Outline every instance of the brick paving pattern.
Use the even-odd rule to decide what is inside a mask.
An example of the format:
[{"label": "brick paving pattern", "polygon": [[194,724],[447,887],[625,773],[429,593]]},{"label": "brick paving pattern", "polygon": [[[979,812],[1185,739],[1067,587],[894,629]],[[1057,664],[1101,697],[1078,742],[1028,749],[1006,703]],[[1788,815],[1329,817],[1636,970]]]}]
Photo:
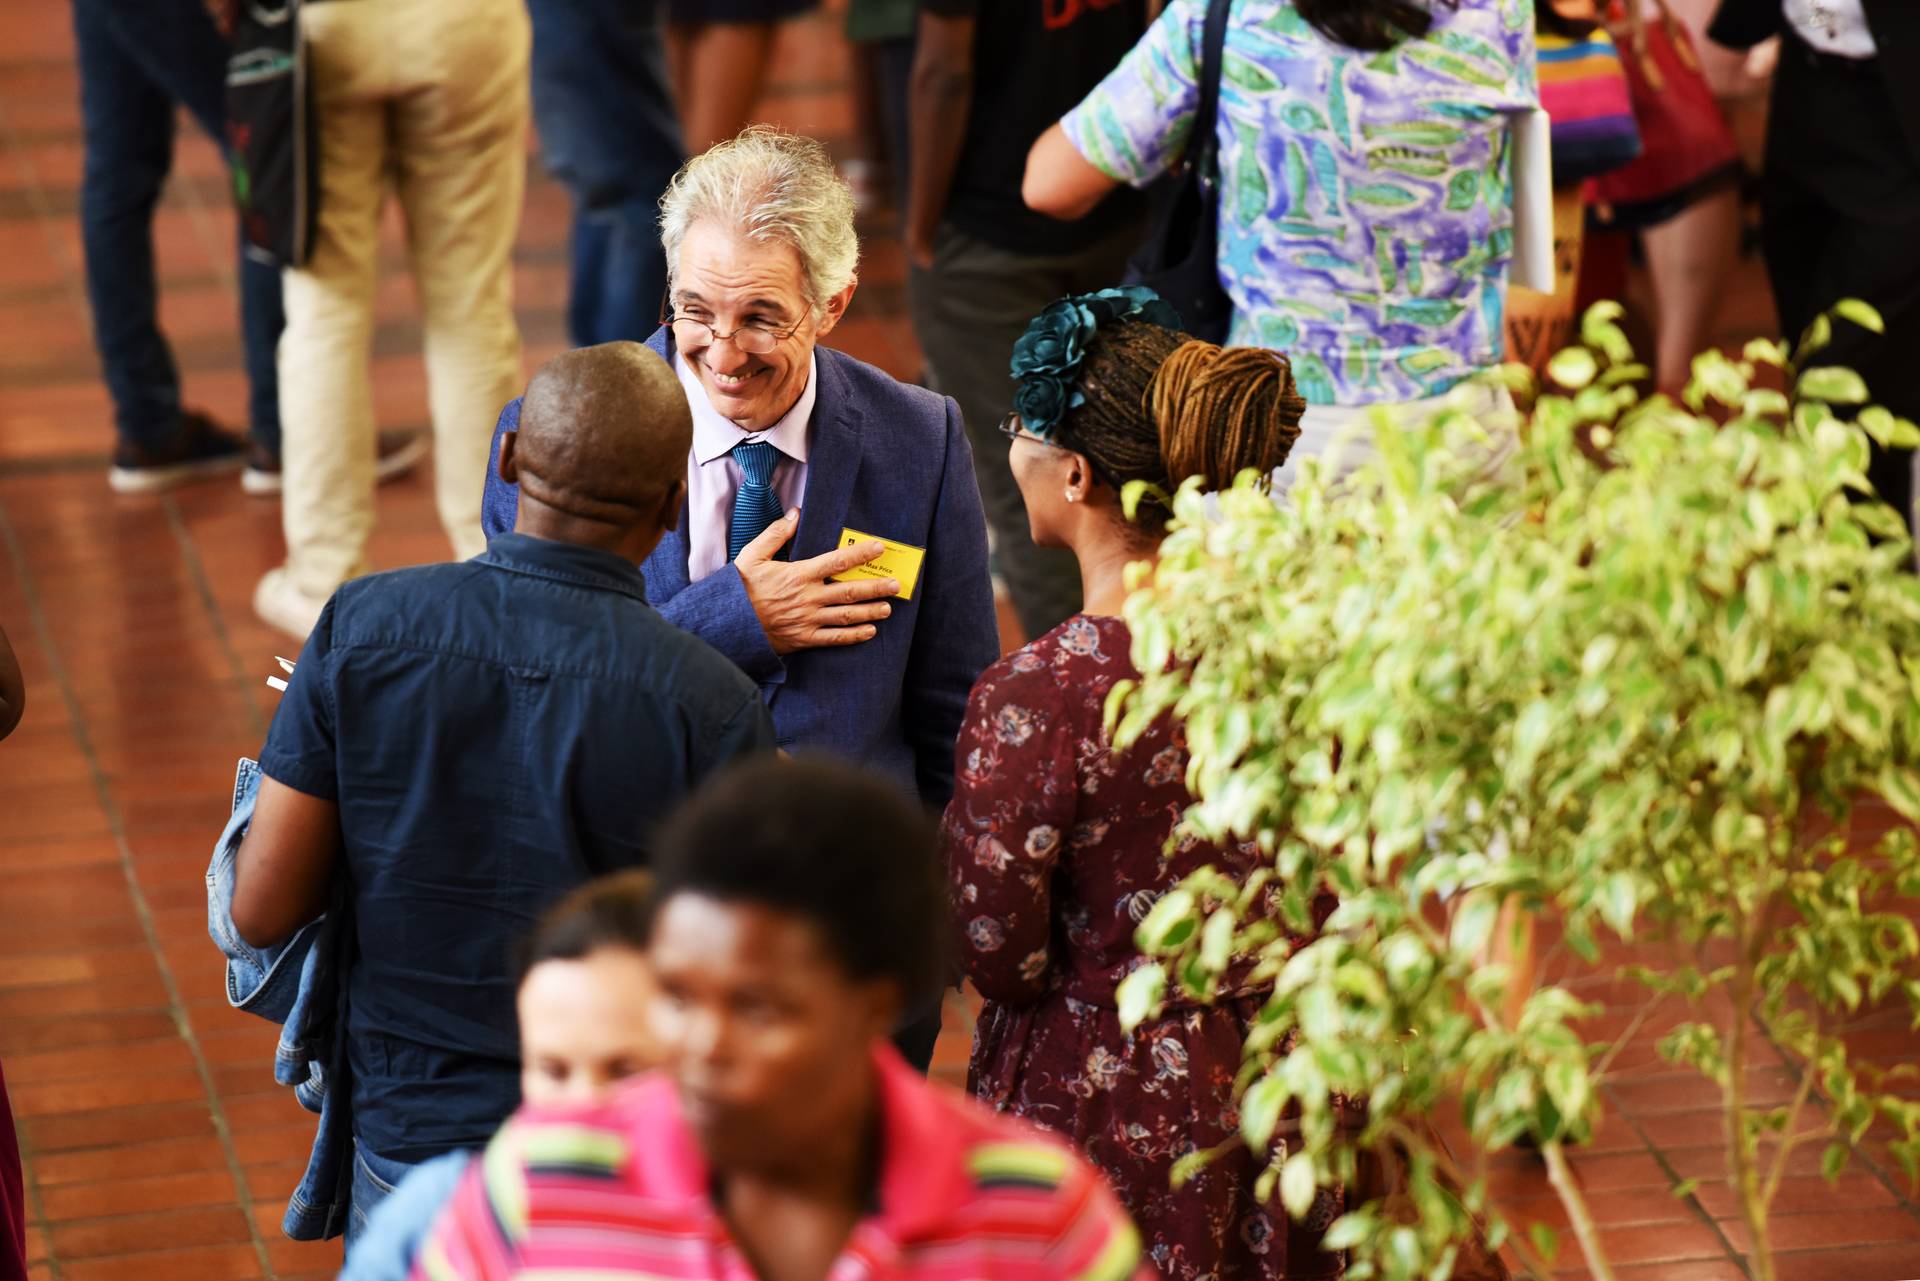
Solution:
[{"label": "brick paving pattern", "polygon": [[[278,509],[221,480],[154,499],[115,499],[104,485],[111,417],[88,336],[76,212],[81,156],[76,77],[65,5],[0,5],[0,609],[33,691],[27,722],[0,752],[0,1043],[26,1154],[33,1281],[289,1281],[333,1275],[339,1245],[290,1243],[277,1226],[310,1144],[313,1118],[271,1081],[272,1027],[226,1007],[217,956],[205,935],[203,870],[224,815],[235,756],[258,748],[275,698],[262,680],[291,643],[253,620],[248,599],[256,576],[280,560]],[[1626,1281],[1734,1281],[1745,1276],[1742,1230],[1719,1162],[1719,1117],[1702,1080],[1666,1069],[1652,1050],[1657,1020],[1635,1037],[1608,1089],[1616,1115],[1576,1161]],[[228,214],[218,153],[184,123],[173,182],[157,219],[165,323],[181,362],[188,401],[237,424],[244,406]],[[1883,1281],[1920,1276],[1920,1206],[1872,1138],[1836,1185],[1818,1178],[1818,1144],[1806,1147],[1776,1210],[1782,1281]],[[852,121],[836,17],[823,16],[786,29],[767,116],[845,147]],[[563,345],[566,196],[535,171],[516,263],[529,368]],[[397,222],[388,227],[374,354],[376,405],[384,427],[422,425],[426,395]],[[879,233],[867,241],[862,290],[833,342],[905,378],[918,373],[898,250]],[[445,556],[424,473],[382,489],[373,561],[386,568]],[[1538,1165],[1519,1155],[1500,1161],[1497,1192],[1515,1210],[1562,1222]],[[1765,330],[1771,310],[1751,266],[1726,301],[1729,338]],[[1856,1048],[1888,1062],[1911,1058],[1920,1041],[1893,1011],[1869,1022]],[[938,1069],[951,1079],[963,1073],[968,1013],[955,1002]],[[1618,1000],[1621,1025],[1636,993],[1596,987],[1589,996]],[[1698,1176],[1696,1192],[1676,1200],[1671,1185]]]}]

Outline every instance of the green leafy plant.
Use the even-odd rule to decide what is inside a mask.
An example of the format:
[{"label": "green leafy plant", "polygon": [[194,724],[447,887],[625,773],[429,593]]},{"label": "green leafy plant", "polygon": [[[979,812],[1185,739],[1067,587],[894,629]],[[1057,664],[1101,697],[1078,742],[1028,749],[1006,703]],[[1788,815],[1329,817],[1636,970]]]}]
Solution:
[{"label": "green leafy plant", "polygon": [[[1397,1194],[1350,1206],[1326,1242],[1352,1252],[1355,1277],[1446,1279],[1475,1225],[1544,1277],[1557,1243],[1543,1226],[1519,1233],[1487,1195],[1487,1156],[1526,1137],[1537,1146],[1593,1275],[1614,1275],[1567,1155],[1597,1123],[1614,1055],[1663,1001],[1686,1011],[1660,1052],[1710,1077],[1723,1097],[1728,1173],[1752,1240],[1755,1277],[1770,1281],[1767,1211],[1796,1144],[1824,1140],[1830,1178],[1877,1117],[1911,1178],[1920,1155],[1920,1112],[1875,1067],[1850,1060],[1842,1035],[1865,1005],[1897,998],[1920,1014],[1920,935],[1891,899],[1920,893],[1920,846],[1904,824],[1866,850],[1847,840],[1855,798],[1875,792],[1907,820],[1920,819],[1920,581],[1904,571],[1913,551],[1899,517],[1867,496],[1868,443],[1920,444],[1915,426],[1873,406],[1856,374],[1797,364],[1831,332],[1823,316],[1793,354],[1775,342],[1698,357],[1683,402],[1646,398],[1614,305],[1601,304],[1583,320],[1581,346],[1555,356],[1523,439],[1453,409],[1424,424],[1379,424],[1376,456],[1342,483],[1311,461],[1279,503],[1250,475],[1216,496],[1182,490],[1174,530],[1126,609],[1142,681],[1116,691],[1109,715],[1121,744],[1165,713],[1182,720],[1191,754],[1189,830],[1210,839],[1253,838],[1272,858],[1253,886],[1203,872],[1163,898],[1139,927],[1138,942],[1156,960],[1122,985],[1121,1010],[1143,1019],[1171,983],[1204,998],[1235,956],[1253,955],[1275,986],[1244,1046],[1242,1138],[1272,1159],[1262,1188],[1299,1215],[1322,1184],[1350,1184],[1380,1158],[1404,1169]],[[1624,1032],[1606,1041],[1589,1031],[1596,1009],[1525,962],[1528,930],[1537,923],[1566,964],[1599,968],[1628,944],[1647,997]],[[1778,1046],[1792,1058],[1795,1094],[1781,1107],[1754,1103],[1748,1083]],[[1456,1157],[1437,1142],[1427,1117],[1457,1103],[1473,1145]],[[1304,932],[1320,890],[1338,895],[1334,917],[1295,951],[1281,926]],[[1793,395],[1756,385],[1762,365],[1780,369]],[[1836,316],[1874,328],[1872,309],[1848,302]]]}]

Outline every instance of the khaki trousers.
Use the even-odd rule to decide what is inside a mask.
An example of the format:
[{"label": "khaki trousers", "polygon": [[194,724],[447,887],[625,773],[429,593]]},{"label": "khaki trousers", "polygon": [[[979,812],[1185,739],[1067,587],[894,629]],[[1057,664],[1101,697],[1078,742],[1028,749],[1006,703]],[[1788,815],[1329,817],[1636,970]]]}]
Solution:
[{"label": "khaki trousers", "polygon": [[278,352],[284,476],[283,514],[290,576],[303,593],[319,599],[365,568],[365,550],[373,525],[376,439],[369,371],[380,215],[390,185],[404,215],[410,263],[422,311],[438,513],[458,559],[484,549],[478,509],[497,412],[519,391],[522,377],[520,337],[512,308],[511,250],[517,233],[524,189],[530,26],[523,0],[333,0],[301,9],[319,121],[321,192],[318,232],[309,264],[285,274],[286,327]]}]

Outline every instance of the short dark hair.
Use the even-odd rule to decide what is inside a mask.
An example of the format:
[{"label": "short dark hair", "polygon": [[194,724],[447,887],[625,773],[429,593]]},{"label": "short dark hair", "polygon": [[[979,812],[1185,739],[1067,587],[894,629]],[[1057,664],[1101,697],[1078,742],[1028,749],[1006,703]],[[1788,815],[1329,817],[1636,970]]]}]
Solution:
[{"label": "short dark hair", "polygon": [[936,840],[931,818],[891,782],[850,766],[823,760],[765,758],[734,768],[702,789],[665,825],[654,851],[656,909],[682,893],[728,903],[756,904],[805,919],[817,926],[839,964],[855,979],[896,978],[910,1004],[934,996],[944,976],[948,927],[943,889],[935,868]]},{"label": "short dark hair", "polygon": [[520,981],[537,965],[552,960],[580,960],[604,948],[617,947],[640,951],[646,948],[654,895],[654,880],[649,872],[637,869],[610,874],[575,889],[548,909],[516,948],[514,971]]}]

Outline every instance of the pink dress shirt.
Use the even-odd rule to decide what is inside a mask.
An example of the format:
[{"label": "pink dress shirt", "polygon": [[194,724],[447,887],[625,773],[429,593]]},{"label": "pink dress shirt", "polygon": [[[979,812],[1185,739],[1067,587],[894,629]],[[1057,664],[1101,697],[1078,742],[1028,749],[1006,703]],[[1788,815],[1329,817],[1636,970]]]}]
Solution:
[{"label": "pink dress shirt", "polygon": [[773,487],[787,511],[799,505],[805,493],[808,454],[817,384],[817,358],[810,355],[807,382],[799,399],[783,418],[766,431],[747,434],[713,408],[696,373],[682,355],[674,354],[674,368],[686,391],[693,418],[693,440],[688,466],[687,530],[689,583],[698,582],[726,566],[729,520],[743,475],[729,451],[744,441],[767,441],[784,456],[776,467]]}]

